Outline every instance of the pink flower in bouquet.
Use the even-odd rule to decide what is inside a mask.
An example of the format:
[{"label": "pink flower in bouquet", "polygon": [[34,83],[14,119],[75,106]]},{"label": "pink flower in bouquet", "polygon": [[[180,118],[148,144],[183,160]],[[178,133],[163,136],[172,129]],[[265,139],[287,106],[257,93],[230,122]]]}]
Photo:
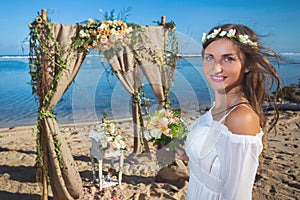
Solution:
[{"label": "pink flower in bouquet", "polygon": [[162,118],[158,127],[159,127],[162,133],[163,134],[171,138],[173,137],[170,133],[170,127],[169,129],[168,124],[169,122],[167,118]]},{"label": "pink flower in bouquet", "polygon": [[[165,109],[157,111],[151,115],[147,122],[147,130],[144,134],[146,139],[150,141],[154,141],[154,143],[159,143],[166,144],[170,142],[173,138],[182,139],[186,136],[187,131],[185,126],[182,120],[180,120],[180,115],[174,111],[172,110],[168,110]],[[156,133],[159,131],[160,134]]]},{"label": "pink flower in bouquet", "polygon": [[174,117],[173,112],[170,110],[165,110],[165,113],[164,114],[166,118],[170,119]]}]

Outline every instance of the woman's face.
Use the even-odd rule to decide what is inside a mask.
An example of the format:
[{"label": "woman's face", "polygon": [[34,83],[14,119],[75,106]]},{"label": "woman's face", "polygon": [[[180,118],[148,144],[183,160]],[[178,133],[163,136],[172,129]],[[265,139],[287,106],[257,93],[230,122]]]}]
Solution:
[{"label": "woman's face", "polygon": [[242,82],[243,77],[245,72],[246,74],[249,70],[242,66],[241,54],[239,53],[237,48],[235,48],[234,43],[228,39],[224,38],[221,38],[209,44],[204,51],[203,62],[203,71],[206,78],[212,88],[213,89],[221,93],[231,91],[231,89],[239,89]]}]

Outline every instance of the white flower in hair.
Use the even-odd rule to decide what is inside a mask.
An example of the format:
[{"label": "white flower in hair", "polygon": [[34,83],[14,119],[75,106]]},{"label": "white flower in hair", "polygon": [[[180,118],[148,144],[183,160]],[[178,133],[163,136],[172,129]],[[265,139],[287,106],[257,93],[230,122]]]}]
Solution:
[{"label": "white flower in hair", "polygon": [[[221,32],[221,28],[218,29],[214,29],[212,34],[209,35],[210,36],[210,38],[215,38]],[[209,39],[209,38],[208,38]]]},{"label": "white flower in hair", "polygon": [[220,37],[226,37],[230,39],[234,39],[234,38],[240,42],[240,43],[248,45],[254,48],[257,48],[258,45],[257,42],[254,42],[249,39],[249,35],[241,35],[243,34],[238,35],[238,38],[236,35],[237,30],[235,29],[231,29],[227,31],[223,30],[220,29],[222,28],[217,28],[219,29],[214,29],[212,33],[208,35],[205,33],[203,33],[202,38],[202,43],[204,44],[207,40],[212,39],[213,39],[219,36]]},{"label": "white flower in hair", "polygon": [[248,35],[240,35],[238,36],[239,38],[238,37],[239,41],[240,42],[244,44],[247,44],[253,47],[257,47],[257,42],[254,42],[250,40]]},{"label": "white flower in hair", "polygon": [[251,40],[250,46],[257,47],[258,45],[258,43],[256,42],[252,42]]},{"label": "white flower in hair", "polygon": [[202,43],[205,43],[207,34],[205,33],[203,33],[202,36]]},{"label": "white flower in hair", "polygon": [[242,43],[247,44],[249,40],[249,36],[247,35],[239,35],[239,41]]},{"label": "white flower in hair", "polygon": [[236,33],[236,29],[230,29],[227,34],[227,37],[230,38],[234,38]]},{"label": "white flower in hair", "polygon": [[224,37],[227,33],[228,32],[223,30],[219,35],[221,36],[219,37]]}]

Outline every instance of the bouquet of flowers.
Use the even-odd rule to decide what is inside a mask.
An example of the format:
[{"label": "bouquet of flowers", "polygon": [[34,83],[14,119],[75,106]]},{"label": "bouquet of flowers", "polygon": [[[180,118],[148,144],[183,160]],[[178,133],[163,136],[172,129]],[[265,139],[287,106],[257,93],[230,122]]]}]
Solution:
[{"label": "bouquet of flowers", "polygon": [[104,116],[102,120],[102,132],[104,133],[105,137],[100,143],[101,143],[100,146],[101,148],[106,149],[109,147],[116,151],[117,150],[126,150],[126,144],[125,140],[120,134],[119,130],[115,124],[106,120],[106,116]]},{"label": "bouquet of flowers", "polygon": [[83,47],[86,52],[91,48],[99,48],[103,51],[107,50],[113,46],[119,44],[125,43],[129,43],[129,39],[128,34],[132,31],[132,27],[128,27],[126,23],[122,21],[118,20],[105,20],[101,22],[93,19],[89,19],[86,25],[81,29],[79,33],[79,37],[73,42],[74,47],[77,48]]},{"label": "bouquet of flowers", "polygon": [[144,131],[144,136],[147,141],[152,141],[154,145],[157,145],[158,151],[160,148],[164,149],[160,152],[157,152],[157,157],[159,164],[163,165],[167,165],[172,164],[175,160],[175,151],[176,147],[179,147],[183,145],[188,132],[187,128],[179,113],[174,110],[168,109],[163,109],[158,111],[157,111],[152,114],[147,121],[146,131]]}]

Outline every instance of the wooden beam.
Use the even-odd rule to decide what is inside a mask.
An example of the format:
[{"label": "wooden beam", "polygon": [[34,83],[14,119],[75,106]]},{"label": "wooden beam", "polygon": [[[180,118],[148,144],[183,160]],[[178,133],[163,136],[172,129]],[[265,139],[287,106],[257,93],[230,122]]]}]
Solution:
[{"label": "wooden beam", "polygon": [[42,9],[42,19],[45,21],[47,21],[47,10],[46,9]]},{"label": "wooden beam", "polygon": [[163,25],[164,26],[166,22],[166,16],[162,16],[161,19],[161,25]]}]

